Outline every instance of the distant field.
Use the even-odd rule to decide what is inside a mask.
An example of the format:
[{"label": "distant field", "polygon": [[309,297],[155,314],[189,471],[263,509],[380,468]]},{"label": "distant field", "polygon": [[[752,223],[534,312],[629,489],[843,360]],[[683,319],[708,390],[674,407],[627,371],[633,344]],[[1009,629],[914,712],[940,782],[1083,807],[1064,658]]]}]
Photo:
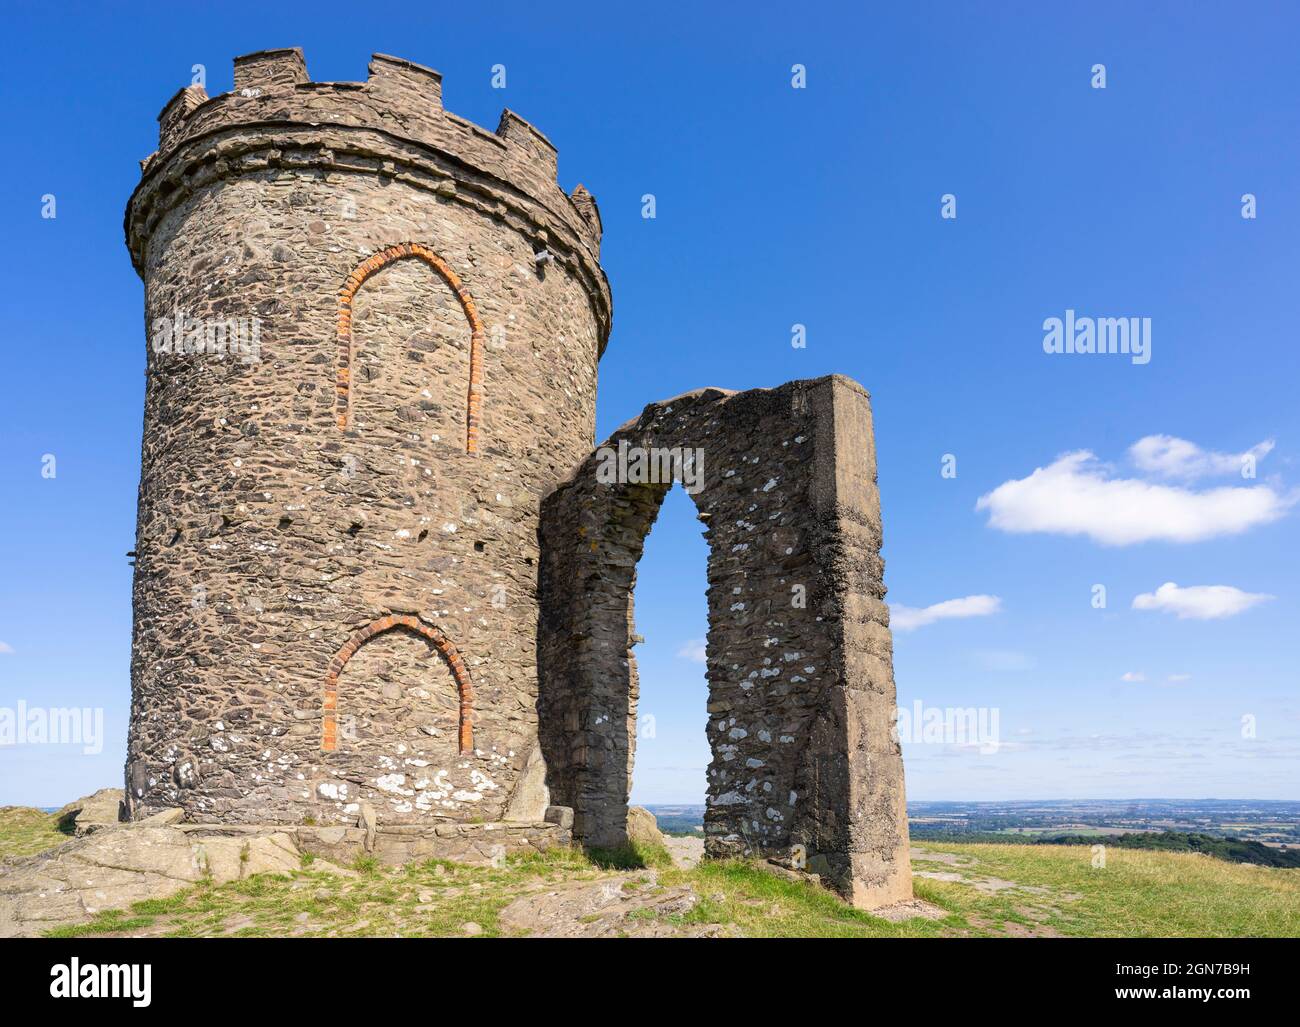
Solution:
[{"label": "distant field", "polygon": [[[1300,853],[1294,817],[1300,817],[1300,805],[1289,803],[1260,803],[1211,800],[1202,802],[1141,801],[1121,803],[1079,803],[997,804],[919,803],[919,813],[909,803],[911,840],[919,844],[1002,844],[1021,837],[1043,844],[1080,844],[1091,837],[1128,848],[1202,852],[1226,861],[1278,867],[1300,867]],[[649,806],[666,834],[698,836],[705,808],[699,805]],[[1178,817],[1165,816],[1171,809],[1185,815]],[[1119,822],[1105,822],[1111,816]]]},{"label": "distant field", "polygon": [[683,836],[701,836],[703,823],[704,805],[654,805],[645,807],[655,816],[660,831],[665,834]]},{"label": "distant field", "polygon": [[[1130,829],[1073,824],[1059,827],[1009,827],[1001,829],[1000,833],[1012,835],[1058,835],[1064,833],[1075,835],[1094,835],[1098,836],[1117,835],[1136,832]],[[1153,829],[1139,829],[1143,830],[1155,830]]]},{"label": "distant field", "polygon": [[913,838],[943,838],[976,842],[993,841],[1008,835],[1043,836],[1165,833],[1215,836],[1279,847],[1290,846],[1300,849],[1300,802],[1277,800],[1193,800],[1135,799],[1131,800],[1065,800],[988,802],[916,801],[907,804]]}]

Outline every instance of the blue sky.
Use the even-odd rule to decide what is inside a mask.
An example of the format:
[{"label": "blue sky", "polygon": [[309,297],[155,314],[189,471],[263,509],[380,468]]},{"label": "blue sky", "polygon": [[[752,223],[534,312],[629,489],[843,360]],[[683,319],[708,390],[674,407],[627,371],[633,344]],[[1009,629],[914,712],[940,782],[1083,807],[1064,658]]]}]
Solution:
[{"label": "blue sky", "polygon": [[[144,371],[142,290],[121,240],[122,208],[156,139],[156,112],[202,63],[211,93],[230,88],[232,56],[267,47],[301,45],[315,80],[363,80],[370,52],[394,53],[441,69],[447,108],[491,128],[506,105],[537,124],[559,147],[561,185],[587,184],[601,204],[616,326],[601,368],[598,437],[652,402],[704,384],[742,389],[842,371],[873,393],[890,602],[921,611],[895,638],[899,704],[998,710],[997,752],[932,741],[904,745],[909,796],[918,800],[1098,797],[1300,797],[1299,617],[1297,323],[1300,228],[1297,13],[1286,5],[1087,4],[905,5],[656,6],[611,14],[596,6],[493,5],[484,9],[179,3],[148,19],[132,8],[11,6],[3,83],[11,158],[0,167],[8,248],[7,399],[0,407],[0,705],[102,706],[107,740],[98,756],[67,746],[0,747],[0,802],[51,805],[120,780],[129,698],[130,572]],[[656,729],[640,742],[633,798],[645,802],[702,802],[706,754],[703,665],[691,657],[704,635],[704,545],[685,495],[675,489],[649,540],[637,592],[644,705]],[[1043,321],[1066,313],[1151,318],[1153,357],[1044,353]],[[1233,458],[1258,446],[1257,478],[1242,479]],[[656,194],[657,218],[642,219],[642,194]],[[491,88],[492,65],[506,65],[507,89]],[[807,348],[790,346],[794,323],[807,325]],[[957,219],[940,217],[943,194],[956,196]],[[807,88],[791,88],[793,64],[807,67]],[[57,218],[41,218],[43,195],[56,195]],[[1107,586],[1107,608],[1092,608],[1093,585]],[[1256,196],[1257,218],[1241,217],[1244,193]],[[1106,65],[1106,89],[1091,88],[1096,63]],[[57,457],[57,477],[42,477],[43,455]],[[945,453],[956,457],[956,477],[940,475]]]}]

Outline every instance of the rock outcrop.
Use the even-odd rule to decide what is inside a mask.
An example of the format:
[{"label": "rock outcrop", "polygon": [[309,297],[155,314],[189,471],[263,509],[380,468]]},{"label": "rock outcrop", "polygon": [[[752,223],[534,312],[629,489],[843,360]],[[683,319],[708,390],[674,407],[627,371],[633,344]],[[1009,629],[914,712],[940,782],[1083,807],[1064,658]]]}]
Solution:
[{"label": "rock outcrop", "polygon": [[289,873],[302,869],[307,855],[312,870],[348,875],[340,866],[368,856],[389,867],[434,858],[472,865],[495,864],[513,852],[538,851],[570,844],[569,829],[553,822],[465,824],[446,822],[426,828],[413,825],[378,825],[373,810],[363,811],[360,826],[184,824],[184,811],[175,807],[136,823],[98,824],[75,837],[53,849],[7,863],[0,878],[0,937],[40,935],[54,927],[85,923],[104,910],[125,909],[142,900],[166,898],[200,882],[218,885],[264,873]]},{"label": "rock outcrop", "polygon": [[187,832],[166,821],[174,818],[166,812],[135,825],[104,826],[47,852],[12,863],[0,879],[0,937],[39,935],[56,926],[84,923],[105,909],[124,909],[141,900],[166,898],[205,879],[219,884],[260,873],[289,871],[301,867],[301,856],[290,836],[279,832],[249,837],[209,836]]},{"label": "rock outcrop", "polygon": [[634,844],[656,848],[666,848],[665,840],[657,825],[657,820],[651,812],[641,806],[628,806],[627,833],[629,841]]},{"label": "rock outcrop", "polygon": [[104,788],[66,805],[55,813],[60,830],[80,836],[103,826],[120,823],[124,797],[124,790],[119,788]]}]

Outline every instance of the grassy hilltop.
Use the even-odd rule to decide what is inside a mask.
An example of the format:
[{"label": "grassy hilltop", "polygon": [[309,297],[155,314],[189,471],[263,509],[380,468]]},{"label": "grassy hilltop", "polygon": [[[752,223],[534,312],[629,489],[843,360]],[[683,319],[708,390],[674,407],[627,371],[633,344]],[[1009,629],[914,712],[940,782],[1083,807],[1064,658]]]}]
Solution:
[{"label": "grassy hilltop", "polygon": [[[59,930],[61,934],[205,936],[379,936],[502,935],[561,930],[569,934],[851,937],[969,936],[1300,936],[1300,871],[1228,863],[1198,854],[1108,848],[1105,868],[1093,868],[1090,848],[1079,846],[923,843],[914,851],[916,905],[893,913],[894,921],[854,910],[817,886],[785,879],[747,862],[704,863],[687,870],[674,865],[666,850],[644,849],[593,857],[568,851],[508,859],[501,867],[469,867],[435,861],[394,869],[367,861],[326,871],[309,859],[293,874],[262,875],[220,886],[199,885],[169,898],[100,914],[89,924]],[[4,861],[65,841],[48,815],[33,810],[0,809],[0,882]]]}]

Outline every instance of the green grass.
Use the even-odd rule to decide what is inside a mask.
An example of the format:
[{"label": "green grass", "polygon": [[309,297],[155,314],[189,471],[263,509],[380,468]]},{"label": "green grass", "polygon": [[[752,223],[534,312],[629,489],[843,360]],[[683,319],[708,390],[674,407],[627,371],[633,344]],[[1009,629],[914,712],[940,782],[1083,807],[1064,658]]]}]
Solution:
[{"label": "green grass", "polygon": [[586,857],[600,869],[615,870],[641,869],[648,868],[667,869],[673,866],[671,857],[667,849],[661,845],[636,842],[630,842],[623,847],[612,849],[604,849],[594,848],[586,850]]},{"label": "green grass", "polygon": [[[90,923],[54,930],[53,936],[113,935],[208,936],[461,936],[467,923],[477,924],[483,937],[503,935],[500,912],[524,892],[630,874],[648,900],[666,889],[689,888],[698,900],[685,911],[668,913],[633,904],[624,917],[629,934],[649,920],[691,932],[707,925],[715,934],[760,937],[893,937],[1045,935],[1106,936],[1300,936],[1300,872],[1226,863],[1204,855],[1107,848],[1105,868],[1094,868],[1089,847],[920,842],[913,871],[960,875],[956,882],[915,876],[915,895],[938,908],[937,919],[914,917],[894,923],[851,907],[823,888],[777,875],[752,862],[707,860],[689,871],[674,868],[665,850],[640,847],[587,853],[567,849],[511,856],[500,866],[466,866],[435,860],[393,869],[364,856],[346,877],[324,871],[311,859],[293,873],[261,875],[223,885],[201,883],[173,896],[100,913]],[[5,851],[57,842],[48,826],[12,817],[0,820]]]},{"label": "green grass", "polygon": [[[781,878],[753,863],[738,860],[706,861],[689,871],[674,870],[660,876],[664,884],[691,883],[702,898],[683,919],[687,924],[723,924],[732,928],[727,933],[750,937],[913,937],[938,936],[962,927],[962,921],[953,915],[937,921],[915,918],[896,924],[851,907],[822,886]],[[927,883],[918,881],[917,897],[932,899]]]},{"label": "green grass", "polygon": [[[1106,847],[1105,868],[1094,868],[1091,847],[1081,846],[943,844],[933,849],[978,861],[973,867],[955,867],[914,860],[914,869],[957,871],[968,877],[983,876],[1014,880],[1021,888],[999,896],[997,901],[1038,917],[1044,925],[1064,935],[1168,937],[1300,936],[1300,871],[1229,863],[1204,855]],[[943,906],[981,917],[991,910],[989,899],[964,884],[930,881],[925,884]],[[1025,891],[1025,887],[1047,889],[1046,895]]]},{"label": "green grass", "polygon": [[166,899],[134,903],[129,909],[101,912],[89,924],[51,930],[50,937],[115,934],[146,934],[172,937],[227,936],[293,936],[318,937],[379,936],[425,937],[462,935],[464,923],[478,923],[483,937],[499,936],[498,914],[525,886],[541,882],[599,878],[603,870],[579,854],[564,850],[509,858],[503,867],[469,867],[436,860],[399,868],[384,867],[368,856],[355,861],[353,878],[307,868],[290,874],[265,874],[222,885],[200,884]]},{"label": "green grass", "polygon": [[[1225,862],[1203,854],[1106,847],[1105,867],[1094,867],[1091,846],[963,843],[917,839],[913,871],[959,876],[955,882],[915,876],[914,893],[942,911],[938,919],[910,918],[897,924],[851,908],[825,889],[772,874],[752,862],[707,860],[689,871],[674,868],[666,848],[635,844],[618,850],[561,850],[512,856],[501,867],[470,867],[434,860],[395,870],[366,855],[353,862],[351,877],[323,872],[309,856],[293,874],[263,875],[220,886],[205,882],[165,900],[152,900],[97,915],[89,924],[57,929],[55,935],[122,934],[201,935],[412,936],[461,935],[465,922],[479,924],[482,936],[500,935],[499,912],[523,892],[552,884],[591,881],[631,872],[641,885],[656,875],[659,888],[688,887],[699,899],[689,911],[663,915],[664,921],[688,930],[710,924],[718,933],[751,936],[864,937],[1053,935],[1086,936],[1300,936],[1300,869],[1277,869]],[[67,841],[53,816],[28,808],[0,808],[0,861],[32,855]],[[653,908],[634,908],[627,914],[629,926],[661,916]]]},{"label": "green grass", "polygon": [[60,831],[55,816],[30,807],[1,807],[0,812],[0,861],[32,855],[63,843],[71,836]]}]

